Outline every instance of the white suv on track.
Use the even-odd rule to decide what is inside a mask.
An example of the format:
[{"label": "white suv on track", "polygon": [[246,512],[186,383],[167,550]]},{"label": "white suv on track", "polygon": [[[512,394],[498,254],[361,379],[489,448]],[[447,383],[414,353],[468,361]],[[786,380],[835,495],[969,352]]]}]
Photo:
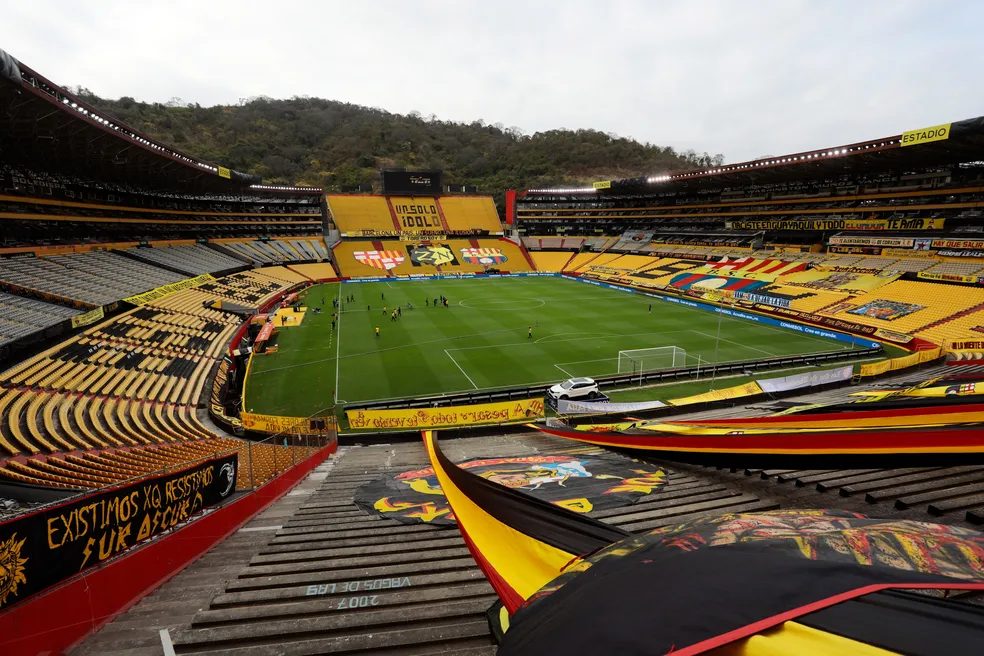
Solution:
[{"label": "white suv on track", "polygon": [[548,394],[556,399],[568,399],[587,398],[592,399],[599,396],[599,388],[597,383],[593,379],[585,377],[578,377],[569,379],[561,383],[554,385],[548,389]]}]

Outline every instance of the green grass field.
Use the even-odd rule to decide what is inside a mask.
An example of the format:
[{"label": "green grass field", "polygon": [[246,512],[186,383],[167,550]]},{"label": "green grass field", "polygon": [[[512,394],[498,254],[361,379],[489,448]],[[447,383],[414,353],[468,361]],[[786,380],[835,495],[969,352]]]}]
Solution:
[{"label": "green grass field", "polygon": [[[446,279],[399,282],[324,284],[309,288],[301,300],[309,309],[301,326],[279,330],[276,353],[254,356],[246,387],[245,409],[258,413],[297,416],[329,413],[336,404],[400,397],[408,397],[518,385],[549,385],[571,376],[599,376],[617,373],[617,351],[674,345],[687,350],[688,363],[745,360],[850,348],[843,343],[736,319],[720,318],[720,341],[716,339],[719,315],[629,293],[557,278]],[[335,332],[331,330],[332,299],[354,294],[354,302],[344,303]],[[449,307],[433,307],[426,303],[443,294],[449,298]],[[399,304],[403,317],[392,322],[390,312]],[[324,306],[321,315],[310,310]]]}]

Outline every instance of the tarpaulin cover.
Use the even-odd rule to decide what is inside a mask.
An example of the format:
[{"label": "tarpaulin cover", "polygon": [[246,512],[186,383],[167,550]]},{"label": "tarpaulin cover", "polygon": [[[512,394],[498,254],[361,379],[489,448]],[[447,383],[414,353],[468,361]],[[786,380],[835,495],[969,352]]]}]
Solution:
[{"label": "tarpaulin cover", "polygon": [[[528,456],[475,458],[458,464],[460,468],[488,480],[576,512],[583,513],[629,505],[661,489],[666,483],[666,474],[661,468],[615,454],[601,452],[588,446],[590,453],[576,447],[569,453],[536,454]],[[364,509],[406,523],[424,523],[453,525],[455,520],[432,467],[402,472],[367,483],[356,491],[355,502]]]}]

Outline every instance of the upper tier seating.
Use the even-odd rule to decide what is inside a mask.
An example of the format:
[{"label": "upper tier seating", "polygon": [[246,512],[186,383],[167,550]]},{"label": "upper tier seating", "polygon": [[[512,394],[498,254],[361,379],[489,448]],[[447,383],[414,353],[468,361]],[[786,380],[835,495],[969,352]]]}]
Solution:
[{"label": "upper tier seating", "polygon": [[113,253],[102,251],[91,251],[48,257],[31,257],[17,256],[0,258],[0,280],[28,289],[66,299],[79,301],[94,306],[101,306],[149,289],[184,279],[181,274],[166,270]]},{"label": "upper tier seating", "polygon": [[228,256],[200,244],[190,244],[186,245],[164,246],[149,248],[135,247],[126,250],[135,256],[170,268],[179,270],[189,275],[197,275],[246,266],[246,262]]},{"label": "upper tier seating", "polygon": [[491,197],[444,196],[438,199],[441,208],[449,230],[453,232],[479,230],[488,232],[492,234],[501,234],[503,229],[494,204]]},{"label": "upper tier seating", "polygon": [[328,195],[326,199],[332,218],[342,235],[360,236],[369,233],[393,234],[399,230],[395,224],[385,197],[368,195]]},{"label": "upper tier seating", "polygon": [[284,262],[328,259],[329,255],[322,239],[314,238],[302,238],[300,239],[277,239],[266,241],[258,240],[254,241],[224,240],[215,243],[223,248],[232,251],[236,256],[257,264],[278,264]]}]

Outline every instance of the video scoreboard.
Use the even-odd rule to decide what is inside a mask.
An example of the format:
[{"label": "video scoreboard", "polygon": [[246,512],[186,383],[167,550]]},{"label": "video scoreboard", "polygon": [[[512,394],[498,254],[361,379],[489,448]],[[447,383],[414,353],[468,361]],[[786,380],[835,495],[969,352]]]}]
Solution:
[{"label": "video scoreboard", "polygon": [[427,171],[391,171],[385,170],[381,172],[383,193],[388,194],[423,195],[439,195],[442,190],[442,172],[437,170]]}]

